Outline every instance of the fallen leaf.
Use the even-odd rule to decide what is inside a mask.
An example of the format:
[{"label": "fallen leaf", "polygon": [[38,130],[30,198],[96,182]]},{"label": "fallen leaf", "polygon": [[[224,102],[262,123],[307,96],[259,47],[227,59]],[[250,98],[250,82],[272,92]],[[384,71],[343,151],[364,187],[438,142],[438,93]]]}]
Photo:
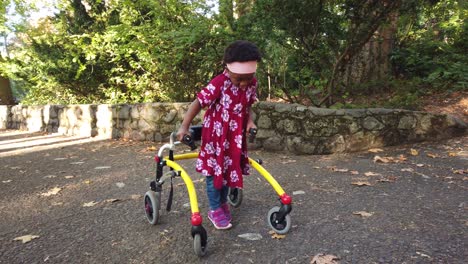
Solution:
[{"label": "fallen leaf", "polygon": [[392,160],[387,157],[381,157],[377,155],[378,156],[375,156],[373,160],[374,160],[374,162],[390,163]]},{"label": "fallen leaf", "polygon": [[277,239],[282,239],[286,237],[286,235],[283,235],[277,234],[276,233],[272,235],[272,238]]},{"label": "fallen leaf", "polygon": [[385,150],[378,148],[374,148],[367,150],[372,153],[377,153],[382,152]]},{"label": "fallen leaf", "polygon": [[81,206],[86,207],[92,207],[96,205],[97,204],[99,203],[97,202],[92,201],[92,202],[85,203]]},{"label": "fallen leaf", "polygon": [[357,211],[352,213],[354,214],[352,215],[358,215],[362,217],[369,217],[373,215],[373,213],[371,213],[364,211]]},{"label": "fallen leaf", "polygon": [[257,240],[261,240],[263,237],[262,238],[261,234],[255,233],[246,233],[244,234],[238,235],[238,237],[248,240],[253,241]]},{"label": "fallen leaf", "polygon": [[355,185],[362,187],[360,186],[372,186],[369,182],[363,181],[356,181],[358,182],[353,182],[350,184]]},{"label": "fallen leaf", "polygon": [[271,230],[270,232],[269,230],[269,234],[270,234],[272,238],[277,239],[282,239],[286,237],[286,235],[277,234],[275,231]]},{"label": "fallen leaf", "polygon": [[301,190],[297,191],[293,191],[293,193],[291,194],[296,195],[301,195],[305,194],[305,192]]},{"label": "fallen leaf", "polygon": [[392,181],[396,181],[398,178],[399,177],[393,176],[389,176],[388,179]]},{"label": "fallen leaf", "polygon": [[119,199],[108,199],[103,202],[112,203],[117,202],[121,200]]},{"label": "fallen leaf", "polygon": [[72,175],[67,175],[69,176],[64,176],[65,179],[71,179],[75,177]]},{"label": "fallen leaf", "polygon": [[357,171],[351,171],[349,172],[353,175],[357,175],[360,173]]},{"label": "fallen leaf", "polygon": [[32,240],[40,237],[41,236],[33,235],[26,235],[18,237],[17,237],[12,240],[17,241],[22,241],[23,244],[26,243],[30,242]]},{"label": "fallen leaf", "polygon": [[463,174],[468,173],[468,170],[466,171],[462,169],[460,170],[453,170],[453,173],[456,174]]},{"label": "fallen leaf", "polygon": [[79,161],[77,162],[72,162],[69,164],[74,165],[80,165],[85,163],[86,162]]},{"label": "fallen leaf", "polygon": [[133,194],[133,196],[132,194],[130,198],[134,200],[137,200],[141,198],[143,196],[138,194]]},{"label": "fallen leaf", "polygon": [[85,180],[84,183],[87,184],[91,184],[91,180]]},{"label": "fallen leaf", "polygon": [[448,156],[451,157],[456,157],[457,155],[457,153],[453,152],[448,152]]},{"label": "fallen leaf", "polygon": [[148,146],[146,150],[149,151],[155,151],[158,149],[154,146],[150,146],[149,148]]},{"label": "fallen leaf", "polygon": [[94,169],[99,170],[105,169],[109,169],[112,167],[110,166],[97,166],[99,167],[95,167]]},{"label": "fallen leaf", "polygon": [[419,154],[419,152],[415,149],[410,149],[410,154],[414,156],[420,155]]},{"label": "fallen leaf", "polygon": [[336,168],[332,169],[332,171],[341,172],[347,172],[350,170],[346,169],[341,169]]},{"label": "fallen leaf", "polygon": [[369,177],[372,176],[378,176],[382,174],[371,172],[367,172],[365,173],[364,174],[364,175]]},{"label": "fallen leaf", "polygon": [[336,256],[332,255],[316,254],[312,259],[310,264],[338,264],[339,262],[338,263],[339,258]]},{"label": "fallen leaf", "polygon": [[393,182],[391,181],[390,180],[386,178],[381,178],[383,179],[379,179],[378,182]]},{"label": "fallen leaf", "polygon": [[422,257],[431,258],[429,255],[419,252],[416,252],[416,254],[420,255]]},{"label": "fallen leaf", "polygon": [[407,160],[406,155],[405,157],[402,153],[401,156],[400,154],[398,158],[399,160],[400,161],[406,161]]},{"label": "fallen leaf", "polygon": [[438,158],[439,156],[437,154],[431,153],[427,153],[427,156],[433,158]]},{"label": "fallen leaf", "polygon": [[61,188],[55,187],[54,188],[45,193],[42,193],[41,196],[49,197],[47,196],[49,196],[58,194],[61,190]]},{"label": "fallen leaf", "polygon": [[395,182],[397,179],[398,178],[394,176],[390,176],[386,178],[379,179],[378,182]]}]

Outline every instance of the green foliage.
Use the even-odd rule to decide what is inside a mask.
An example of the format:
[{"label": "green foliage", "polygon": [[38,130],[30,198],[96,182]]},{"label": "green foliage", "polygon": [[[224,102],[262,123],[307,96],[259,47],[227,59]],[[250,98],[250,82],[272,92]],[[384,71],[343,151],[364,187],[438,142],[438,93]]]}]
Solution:
[{"label": "green foliage", "polygon": [[406,92],[401,94],[397,94],[389,100],[382,105],[382,107],[391,108],[401,108],[413,110],[417,110],[418,108],[420,96],[419,93],[416,93]]},{"label": "green foliage", "polygon": [[[328,1],[292,0],[288,1],[274,0],[257,0],[254,14],[258,35],[263,36],[265,40],[260,42],[263,49],[271,52],[271,57],[267,54],[269,60],[273,64],[281,64],[282,67],[274,68],[271,73],[274,79],[283,80],[276,88],[283,89],[291,101],[300,101],[304,97],[314,102],[316,91],[320,91],[329,94],[338,94],[347,90],[340,89],[341,83],[336,79],[339,74],[370,38],[378,27],[386,22],[391,12],[396,11],[402,1]],[[278,45],[283,51],[284,57],[272,57],[277,54],[268,47],[278,48]],[[285,71],[274,71],[285,67]]]},{"label": "green foliage", "polygon": [[426,0],[394,1],[342,0],[327,1],[317,0],[268,0],[218,1],[221,13],[214,13],[205,1],[111,0],[58,0],[58,12],[54,17],[42,20],[38,25],[26,24],[28,13],[35,1],[13,0],[24,19],[13,25],[6,23],[6,1],[0,5],[0,19],[3,35],[15,32],[16,38],[9,46],[10,56],[0,63],[0,72],[15,81],[16,85],[25,95],[22,102],[26,104],[121,103],[172,101],[191,101],[203,85],[223,69],[222,60],[224,46],[236,39],[246,39],[255,42],[263,52],[264,58],[256,75],[260,83],[259,94],[262,99],[270,95],[283,98],[291,102],[316,102],[331,91],[342,103],[341,107],[356,107],[347,103],[348,96],[388,85],[383,83],[367,83],[343,88],[337,77],[368,40],[379,26],[386,24],[391,12],[398,11],[400,15],[396,47],[392,55],[396,78],[401,86],[412,89],[395,89],[395,97],[387,102],[389,106],[415,107],[419,95],[427,89],[466,89],[468,81],[466,49],[468,41],[467,8],[463,1],[447,0],[434,1]]},{"label": "green foliage", "polygon": [[337,28],[343,19],[336,13],[330,11],[334,8],[332,3],[325,5],[320,1],[276,1],[258,0],[253,13],[256,35],[263,36],[258,42],[264,51],[269,70],[276,88],[288,91],[291,98],[294,94],[303,95],[310,89],[325,89],[321,86],[317,87],[321,80],[325,79],[329,76],[333,61],[331,46],[337,44],[338,37],[341,33]]},{"label": "green foliage", "polygon": [[216,28],[216,22],[201,14],[206,11],[202,2],[190,4],[179,1],[113,1],[104,6],[104,1],[87,1],[88,6],[84,6],[81,0],[61,1],[61,12],[51,19],[43,21],[39,27],[29,27],[21,39],[22,47],[13,51],[14,56],[0,66],[8,75],[26,88],[29,92],[22,102],[26,104],[63,103],[92,103],[103,102],[108,103],[174,101],[191,100],[196,92],[214,75],[222,69],[221,61],[223,49],[227,41],[224,30]]},{"label": "green foliage", "polygon": [[[468,59],[466,55],[468,48],[468,21],[466,3],[459,1],[440,1],[434,5],[427,5],[418,12],[418,17],[411,13],[400,21],[407,23],[399,28],[405,28],[400,34],[401,41],[392,56],[393,61],[396,66],[396,71],[400,78],[412,79],[416,78],[421,80],[422,89],[449,90],[464,90],[468,89]],[[412,25],[412,28],[408,29],[408,24]]]}]

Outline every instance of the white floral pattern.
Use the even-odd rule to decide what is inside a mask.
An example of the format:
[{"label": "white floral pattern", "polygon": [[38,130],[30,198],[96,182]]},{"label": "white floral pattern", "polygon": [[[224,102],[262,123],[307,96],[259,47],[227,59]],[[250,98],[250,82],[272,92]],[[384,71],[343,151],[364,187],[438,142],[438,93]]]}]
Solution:
[{"label": "white floral pattern", "polygon": [[205,150],[207,154],[211,154],[215,153],[215,148],[214,150],[213,142],[210,142],[206,144],[204,150],[205,148]]},{"label": "white floral pattern", "polygon": [[233,131],[237,130],[238,126],[237,122],[235,120],[231,120],[229,124],[229,128],[232,132]]},{"label": "white floral pattern", "polygon": [[210,127],[211,122],[211,118],[212,117],[208,116],[204,119],[203,123],[203,127],[208,128]]},{"label": "white floral pattern", "polygon": [[222,114],[222,118],[224,122],[228,122],[230,118],[229,115],[229,111],[225,109]]},{"label": "white floral pattern", "polygon": [[242,147],[242,135],[236,135],[235,138],[235,143],[237,144],[237,148],[241,149]]},{"label": "white floral pattern", "polygon": [[218,137],[221,136],[223,129],[221,122],[217,121],[215,121],[214,125],[214,129],[216,133],[216,134]]},{"label": "white floral pattern", "polygon": [[221,103],[222,105],[225,109],[229,109],[232,102],[232,101],[229,95],[225,94],[224,93],[221,99]]},{"label": "white floral pattern", "polygon": [[242,109],[242,107],[243,109],[242,104],[238,103],[240,104],[236,104],[233,111],[234,113],[239,115],[240,114],[241,114]]},{"label": "white floral pattern", "polygon": [[235,171],[231,171],[231,173],[230,177],[232,182],[238,182],[239,180],[239,176],[237,172]]},{"label": "white floral pattern", "polygon": [[224,183],[230,187],[243,188],[243,182],[242,175],[248,172],[249,167],[246,149],[246,138],[243,137],[249,115],[251,105],[256,101],[256,90],[257,84],[255,78],[250,87],[244,89],[234,86],[230,80],[227,71],[217,76],[201,91],[198,93],[197,97],[202,107],[207,108],[203,122],[202,143],[198,160],[196,166],[196,170],[206,176],[214,176],[214,182],[215,188],[220,189]]},{"label": "white floral pattern", "polygon": [[214,94],[215,90],[216,89],[214,85],[210,83],[209,85],[208,83],[207,90],[211,92],[211,94]]}]

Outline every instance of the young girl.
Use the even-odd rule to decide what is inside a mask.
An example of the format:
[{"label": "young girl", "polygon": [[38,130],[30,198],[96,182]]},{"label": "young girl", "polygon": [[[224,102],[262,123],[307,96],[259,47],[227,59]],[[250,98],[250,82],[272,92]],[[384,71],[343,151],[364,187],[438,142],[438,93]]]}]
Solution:
[{"label": "young girl", "polygon": [[253,43],[246,41],[235,41],[225,49],[224,57],[225,71],[211,80],[208,85],[199,92],[196,99],[192,102],[185,116],[177,135],[180,141],[184,135],[189,134],[189,127],[194,117],[200,112],[201,108],[208,108],[204,116],[202,134],[202,143],[197,161],[196,170],[206,176],[206,187],[210,209],[208,213],[208,217],[217,229],[228,229],[232,227],[229,207],[227,203],[228,187],[237,188],[243,188],[243,175],[249,174],[248,160],[247,156],[246,131],[256,127],[251,118],[251,106],[257,99],[256,92],[257,82],[254,76],[257,68],[257,63],[262,59],[259,50]]}]

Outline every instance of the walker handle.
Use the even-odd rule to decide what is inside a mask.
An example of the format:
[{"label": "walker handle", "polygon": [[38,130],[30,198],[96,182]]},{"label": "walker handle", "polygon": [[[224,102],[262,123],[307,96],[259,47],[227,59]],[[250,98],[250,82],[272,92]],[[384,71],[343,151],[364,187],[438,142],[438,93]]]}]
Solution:
[{"label": "walker handle", "polygon": [[253,128],[250,128],[249,131],[249,143],[253,143],[257,133],[257,129]]},{"label": "walker handle", "polygon": [[193,136],[194,132],[191,128],[189,131],[191,135],[184,135],[182,139],[182,143],[186,144],[187,145],[192,149],[190,150],[194,150],[198,147],[195,145],[195,141],[193,140]]}]

